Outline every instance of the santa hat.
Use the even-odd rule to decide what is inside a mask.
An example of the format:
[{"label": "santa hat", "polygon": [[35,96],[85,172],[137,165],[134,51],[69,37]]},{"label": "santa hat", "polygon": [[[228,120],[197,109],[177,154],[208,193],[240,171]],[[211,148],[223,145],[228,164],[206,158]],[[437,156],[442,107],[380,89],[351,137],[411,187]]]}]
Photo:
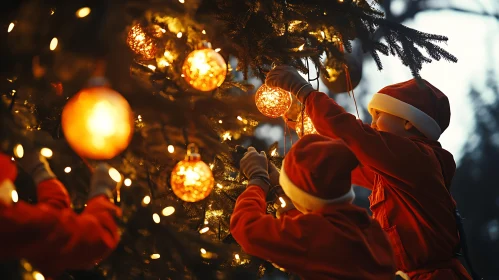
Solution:
[{"label": "santa hat", "polygon": [[438,89],[425,80],[422,80],[424,85],[419,86],[414,78],[408,81],[387,86],[374,95],[367,107],[372,116],[374,110],[382,111],[391,114],[409,121],[422,133],[428,138],[436,141],[448,126],[450,121],[450,106],[447,96]]},{"label": "santa hat", "polygon": [[280,184],[284,192],[290,199],[308,210],[317,210],[329,204],[345,203],[349,203],[353,201],[355,195],[351,186],[351,172],[358,165],[358,161],[354,155],[345,145],[341,140],[336,140],[315,134],[310,134],[303,137],[290,149],[283,162],[280,177]]}]

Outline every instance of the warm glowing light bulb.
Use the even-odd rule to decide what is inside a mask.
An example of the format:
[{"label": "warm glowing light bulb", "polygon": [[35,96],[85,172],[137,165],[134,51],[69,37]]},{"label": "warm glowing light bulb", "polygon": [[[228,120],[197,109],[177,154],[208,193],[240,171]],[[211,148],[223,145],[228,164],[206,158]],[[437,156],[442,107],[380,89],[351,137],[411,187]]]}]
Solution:
[{"label": "warm glowing light bulb", "polygon": [[156,213],[154,213],[152,217],[153,217],[153,221],[156,223],[160,223],[160,216]]},{"label": "warm glowing light bulb", "polygon": [[282,198],[284,197],[279,197],[279,199],[281,203],[281,208],[282,208],[286,207],[286,203],[284,199]]},{"label": "warm glowing light bulb", "polygon": [[120,182],[122,177],[121,176],[121,175],[118,170],[115,170],[117,169],[111,167],[108,172],[108,173],[112,180],[114,180],[116,182]]},{"label": "warm glowing light bulb", "polygon": [[40,154],[45,157],[47,158],[51,158],[53,155],[53,151],[51,149],[47,148],[43,148],[40,150]]},{"label": "warm glowing light bulb", "polygon": [[160,254],[154,253],[156,254],[151,254],[150,258],[153,259],[159,259],[160,258]]},{"label": "warm glowing light bulb", "polygon": [[173,153],[174,151],[174,146],[172,145],[168,145],[168,149],[167,147],[169,153]]},{"label": "warm glowing light bulb", "polygon": [[10,33],[13,29],[15,26],[14,22],[11,22],[8,27],[8,33]]},{"label": "warm glowing light bulb", "polygon": [[175,208],[171,206],[167,206],[169,207],[165,207],[162,211],[162,215],[164,216],[168,216],[172,215],[175,211]]},{"label": "warm glowing light bulb", "polygon": [[21,144],[17,144],[14,148],[14,155],[18,158],[22,158],[24,155],[24,149],[22,145]]},{"label": "warm glowing light bulb", "polygon": [[51,40],[50,45],[50,50],[52,51],[56,49],[58,45],[58,39],[55,37]]},{"label": "warm glowing light bulb", "polygon": [[239,254],[235,254],[235,256],[234,256],[236,260],[239,260],[240,258]]},{"label": "warm glowing light bulb", "polygon": [[70,173],[72,169],[70,168],[72,167],[67,166],[69,167],[65,167],[64,172],[66,173]]},{"label": "warm glowing light bulb", "polygon": [[18,202],[19,197],[17,192],[16,190],[12,190],[11,193],[11,198],[14,203]]},{"label": "warm glowing light bulb", "polygon": [[203,248],[200,249],[201,254],[205,254],[208,252]]},{"label": "warm glowing light bulb", "polygon": [[39,272],[38,271],[34,271],[32,274],[34,280],[45,280],[44,276]]},{"label": "warm glowing light bulb", "polygon": [[199,231],[201,234],[205,233],[209,231],[209,227],[205,227]]},{"label": "warm glowing light bulb", "polygon": [[76,15],[78,18],[82,18],[88,16],[90,14],[91,10],[89,7],[84,7],[77,10]]},{"label": "warm glowing light bulb", "polygon": [[142,204],[148,205],[151,201],[151,197],[149,196],[145,196],[142,201],[144,203]]},{"label": "warm glowing light bulb", "polygon": [[124,185],[128,187],[131,186],[132,182],[131,179],[127,178],[124,180]]}]

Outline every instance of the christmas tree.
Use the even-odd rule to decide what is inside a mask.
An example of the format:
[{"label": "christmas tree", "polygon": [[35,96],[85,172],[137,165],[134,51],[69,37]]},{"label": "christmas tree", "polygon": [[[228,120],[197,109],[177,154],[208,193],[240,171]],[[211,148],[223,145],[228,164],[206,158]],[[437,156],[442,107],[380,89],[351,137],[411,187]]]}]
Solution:
[{"label": "christmas tree", "polygon": [[[332,83],[338,74],[349,70],[345,55],[352,51],[352,39],[361,41],[363,51],[371,54],[381,71],[380,55],[397,55],[417,79],[423,63],[443,59],[456,62],[456,58],[435,44],[448,40],[443,36],[423,33],[386,20],[373,1],[358,0],[256,1],[231,0],[51,1],[32,0],[18,2],[4,18],[1,85],[2,101],[2,131],[4,151],[10,154],[17,143],[30,143],[39,148],[49,148],[50,165],[71,194],[74,210],[78,212],[84,209],[92,167],[99,161],[105,160],[122,174],[124,180],[114,199],[123,210],[121,243],[113,254],[94,268],[92,276],[113,279],[254,279],[275,268],[270,264],[247,255],[234,242],[229,231],[229,221],[236,198],[245,188],[245,181],[237,168],[242,152],[236,145],[253,145],[267,150],[278,166],[280,161],[276,146],[266,147],[253,136],[256,126],[270,119],[258,112],[249,78],[263,79],[273,65],[289,64],[314,77],[324,76]],[[179,171],[194,162],[201,164],[198,182],[201,190],[189,190],[184,182],[193,179]],[[76,95],[80,100],[89,92],[101,99],[88,101],[102,105],[95,120],[89,120],[90,105],[74,104]],[[17,184],[22,199],[36,202],[36,196],[29,188],[29,179],[20,175]],[[95,133],[110,137],[106,143],[94,143],[92,136],[81,134],[80,127],[91,122]],[[277,196],[269,194],[269,212],[275,212]],[[386,42],[375,41],[375,34],[381,33]],[[102,100],[113,100],[111,108],[101,104]],[[84,272],[67,272],[76,277]]]}]

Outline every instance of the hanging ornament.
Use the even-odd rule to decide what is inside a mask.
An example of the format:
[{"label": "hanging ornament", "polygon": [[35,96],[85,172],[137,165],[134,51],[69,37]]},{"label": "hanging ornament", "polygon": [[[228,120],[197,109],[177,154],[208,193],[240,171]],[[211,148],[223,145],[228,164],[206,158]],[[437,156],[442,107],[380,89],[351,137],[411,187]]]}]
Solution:
[{"label": "hanging ornament", "polygon": [[309,116],[304,112],[302,112],[298,117],[297,121],[295,125],[295,130],[297,134],[300,138],[308,134],[318,134]]},{"label": "hanging ornament", "polygon": [[222,56],[211,48],[205,48],[207,49],[196,50],[190,53],[185,60],[182,69],[185,81],[188,83],[194,88],[201,91],[212,91],[221,85],[225,79],[227,71],[226,63]]},{"label": "hanging ornament", "polygon": [[133,131],[133,118],[131,109],[125,98],[115,91],[105,86],[97,86],[83,89],[68,101],[63,110],[62,115],[62,127],[66,140],[75,152],[82,157],[87,158],[103,160],[112,158],[126,149],[131,139]]},{"label": "hanging ornament", "polygon": [[362,58],[363,54],[359,44],[354,43],[352,53],[344,52],[345,64],[333,58],[328,58],[325,63],[326,70],[329,77],[328,77],[323,73],[321,76],[321,80],[328,89],[330,93],[336,94],[340,93],[344,93],[354,89],[359,84],[362,77],[362,66],[363,68]]},{"label": "hanging ornament", "polygon": [[[127,37],[126,41],[131,50],[141,57],[141,58],[149,60],[154,58],[156,54],[156,47],[153,39],[145,30],[140,24],[135,24],[130,30]],[[157,32],[153,32],[153,34],[157,34]]]},{"label": "hanging ornament", "polygon": [[187,148],[187,153],[185,159],[177,163],[172,172],[171,177],[171,187],[176,196],[187,202],[196,202],[208,197],[214,186],[214,180],[212,172],[209,166],[202,161],[196,145],[194,144],[189,144]]},{"label": "hanging ornament", "polygon": [[263,114],[268,117],[275,118],[279,117],[283,115],[288,111],[291,106],[292,102],[292,98],[291,93],[280,88],[276,87],[270,87],[264,84],[256,91],[255,98],[256,105],[259,111]]}]

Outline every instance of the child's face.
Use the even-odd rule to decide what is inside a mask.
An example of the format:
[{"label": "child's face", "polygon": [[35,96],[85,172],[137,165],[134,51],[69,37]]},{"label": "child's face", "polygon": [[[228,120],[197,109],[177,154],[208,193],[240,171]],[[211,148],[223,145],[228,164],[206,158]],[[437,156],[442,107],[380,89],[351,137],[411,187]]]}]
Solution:
[{"label": "child's face", "polygon": [[410,136],[408,130],[413,126],[404,119],[388,113],[376,110],[373,111],[371,127],[379,131],[388,132],[398,135],[403,136]]}]

